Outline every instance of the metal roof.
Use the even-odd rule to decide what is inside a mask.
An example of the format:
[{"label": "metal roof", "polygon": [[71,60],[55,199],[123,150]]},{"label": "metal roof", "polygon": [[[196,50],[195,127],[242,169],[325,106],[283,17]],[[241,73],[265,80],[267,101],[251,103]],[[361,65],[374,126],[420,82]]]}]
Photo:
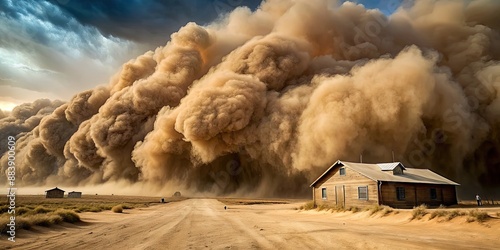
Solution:
[{"label": "metal roof", "polygon": [[404,170],[406,169],[403,165],[402,163],[398,162],[392,162],[390,163],[378,163],[376,164],[381,170],[386,171],[391,171],[398,166],[401,166]]},{"label": "metal roof", "polygon": [[400,175],[394,175],[385,171],[381,171],[384,169],[380,165],[387,169],[392,164],[396,166],[401,163],[368,164],[362,163],[345,162],[340,160],[336,162],[311,184],[310,187],[311,187],[319,181],[324,176],[334,168],[339,165],[344,166],[349,169],[351,169],[375,181],[399,182],[406,183],[438,184],[451,185],[461,185],[444,177],[428,169],[405,168],[404,174]]},{"label": "metal roof", "polygon": [[45,192],[57,190],[63,191],[64,193],[64,190],[60,189],[57,187],[55,187],[55,188],[47,190]]}]

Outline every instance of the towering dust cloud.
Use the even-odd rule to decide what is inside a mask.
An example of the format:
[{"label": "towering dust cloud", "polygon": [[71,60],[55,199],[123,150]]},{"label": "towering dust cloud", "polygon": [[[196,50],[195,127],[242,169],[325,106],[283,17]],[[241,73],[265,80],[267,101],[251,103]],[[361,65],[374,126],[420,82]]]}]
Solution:
[{"label": "towering dust cloud", "polygon": [[[107,85],[77,94],[66,104],[44,100],[19,106],[0,120],[0,139],[15,133],[18,140],[18,180],[21,185],[91,185],[107,183],[134,184],[159,192],[176,189],[203,193],[272,196],[303,196],[309,193],[308,184],[337,159],[356,161],[361,153],[365,162],[392,162],[392,153],[408,167],[429,168],[463,184],[461,193],[481,191],[492,193],[500,189],[500,15],[500,2],[495,0],[459,1],[422,0],[400,9],[388,17],[378,11],[348,2],[341,4],[324,0],[268,0],[253,12],[246,8],[238,8],[217,22],[204,27],[190,22],[173,35],[167,44],[126,63]],[[3,171],[7,167],[5,154],[1,159]]]}]

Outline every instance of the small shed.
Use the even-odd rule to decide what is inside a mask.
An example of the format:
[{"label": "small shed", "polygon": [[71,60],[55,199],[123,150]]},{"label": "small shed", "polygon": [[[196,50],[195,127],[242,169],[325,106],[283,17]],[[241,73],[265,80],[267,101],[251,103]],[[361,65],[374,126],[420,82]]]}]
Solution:
[{"label": "small shed", "polygon": [[79,192],[73,191],[68,193],[68,198],[81,198],[82,192]]},{"label": "small shed", "polygon": [[63,198],[64,196],[65,191],[60,189],[57,187],[55,187],[55,188],[44,191],[46,192],[46,198]]},{"label": "small shed", "polygon": [[411,208],[424,203],[431,206],[448,205],[457,204],[456,188],[459,184],[427,169],[406,168],[402,163],[398,162],[370,164],[347,162],[338,160],[311,184],[313,195],[313,200],[315,204],[326,204],[335,206],[346,207],[353,206],[386,205],[397,208]]}]

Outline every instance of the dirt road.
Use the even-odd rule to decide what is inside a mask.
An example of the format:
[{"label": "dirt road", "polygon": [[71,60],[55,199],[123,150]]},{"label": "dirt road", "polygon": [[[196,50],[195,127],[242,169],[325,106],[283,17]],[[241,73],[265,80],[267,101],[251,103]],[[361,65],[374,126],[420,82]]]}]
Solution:
[{"label": "dirt road", "polygon": [[[224,210],[224,205],[215,199],[189,199],[184,201],[155,206],[144,209],[127,210],[125,214],[108,213],[83,213],[81,218],[89,223],[72,227],[38,228],[39,232],[26,231],[12,246],[17,249],[327,249],[496,249],[500,246],[500,235],[498,223],[492,226],[469,223],[408,222],[407,217],[395,215],[381,218],[365,218],[367,216],[324,213],[314,211],[308,212],[293,210],[298,204],[264,205],[245,205],[229,206],[229,210]],[[1,245],[7,242],[2,240]]]}]

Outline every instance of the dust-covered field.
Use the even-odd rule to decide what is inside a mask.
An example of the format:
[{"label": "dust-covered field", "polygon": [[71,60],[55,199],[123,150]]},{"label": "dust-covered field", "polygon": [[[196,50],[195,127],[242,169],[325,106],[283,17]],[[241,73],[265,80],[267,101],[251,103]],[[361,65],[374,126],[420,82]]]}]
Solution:
[{"label": "dust-covered field", "polygon": [[[150,206],[145,206],[127,210],[123,213],[115,213],[107,210],[99,213],[85,212],[79,213],[82,222],[71,224],[65,222],[48,227],[36,226],[29,230],[20,230],[15,243],[8,242],[4,236],[0,242],[0,248],[33,249],[92,249],[97,247],[103,249],[261,249],[440,249],[497,249],[500,244],[500,208],[494,207],[482,208],[478,210],[471,208],[457,208],[425,209],[420,218],[412,219],[416,210],[406,210],[394,209],[390,213],[370,210],[347,211],[339,212],[324,209],[298,210],[305,203],[289,200],[214,199],[194,198]],[[157,198],[137,197],[124,198],[112,197],[116,203],[126,201],[139,203],[156,202]],[[481,222],[467,220],[469,211],[486,211],[488,217]],[[437,211],[459,211],[465,213],[449,219],[437,216],[431,218],[432,212]]]},{"label": "dust-covered field", "polygon": [[[156,204],[160,204],[160,197],[123,196],[103,195],[83,195],[82,198],[54,198],[48,199],[41,195],[20,195],[16,197],[15,206],[11,206],[6,199],[0,200],[0,233],[4,236],[9,235],[10,226],[6,225],[11,221],[11,216],[15,216],[15,226],[17,231],[23,229],[30,230],[37,226],[48,227],[59,224],[68,223],[74,224],[82,221],[79,214],[85,212],[98,212],[110,210],[117,213],[122,213],[128,209],[147,207]],[[179,197],[170,197],[163,200],[166,202],[177,201],[183,199]]]}]

